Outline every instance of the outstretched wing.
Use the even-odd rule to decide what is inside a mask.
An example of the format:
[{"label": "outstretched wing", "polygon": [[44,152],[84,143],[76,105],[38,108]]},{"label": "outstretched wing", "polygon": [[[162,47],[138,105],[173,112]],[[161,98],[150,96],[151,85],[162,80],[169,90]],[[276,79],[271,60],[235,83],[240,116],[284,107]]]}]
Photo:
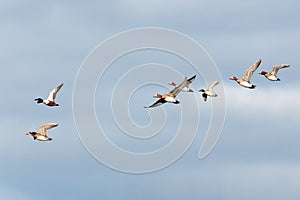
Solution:
[{"label": "outstretched wing", "polygon": [[195,80],[196,76],[195,74],[193,77],[192,77],[187,80],[189,83],[190,84]]},{"label": "outstretched wing", "polygon": [[262,60],[260,58],[256,63],[249,67],[245,74],[243,78],[244,80],[250,82],[250,78],[251,79],[254,72],[259,66],[260,65]]},{"label": "outstretched wing", "polygon": [[146,108],[150,108],[159,106],[167,102],[165,100],[161,98],[162,99],[157,100],[156,102],[151,105],[147,107],[143,107]]},{"label": "outstretched wing", "polygon": [[57,127],[59,125],[56,123],[46,123],[48,124],[44,124],[40,126],[39,133],[42,135],[46,136],[46,134],[47,130],[53,128],[53,127]]},{"label": "outstretched wing", "polygon": [[174,97],[175,97],[181,92],[183,88],[189,85],[189,83],[186,77],[185,78],[182,83],[177,86],[169,92],[170,95]]},{"label": "outstretched wing", "polygon": [[213,91],[213,87],[214,87],[220,83],[218,81],[214,81],[216,82],[211,83],[208,88],[209,91]]},{"label": "outstretched wing", "polygon": [[47,100],[52,101],[54,101],[56,97],[56,95],[63,85],[63,83],[62,83],[59,85],[54,89],[50,92]]},{"label": "outstretched wing", "polygon": [[283,65],[278,65],[273,67],[271,72],[270,73],[275,76],[277,75],[277,73],[280,69],[290,67],[290,65],[286,64],[281,64]]}]

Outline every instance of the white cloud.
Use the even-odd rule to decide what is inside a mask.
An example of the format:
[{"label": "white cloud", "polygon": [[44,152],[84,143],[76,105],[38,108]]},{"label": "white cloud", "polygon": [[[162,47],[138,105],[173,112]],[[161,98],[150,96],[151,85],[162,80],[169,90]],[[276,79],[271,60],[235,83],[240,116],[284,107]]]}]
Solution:
[{"label": "white cloud", "polygon": [[262,113],[269,113],[275,115],[273,116],[283,115],[287,117],[292,116],[296,118],[300,116],[299,97],[300,99],[299,87],[298,85],[289,85],[289,87],[282,87],[277,85],[279,84],[274,82],[272,86],[267,87],[258,85],[256,89],[252,90],[241,87],[235,83],[229,84],[225,86],[226,94],[226,100],[228,111],[232,110],[235,115],[254,115],[259,117]]}]

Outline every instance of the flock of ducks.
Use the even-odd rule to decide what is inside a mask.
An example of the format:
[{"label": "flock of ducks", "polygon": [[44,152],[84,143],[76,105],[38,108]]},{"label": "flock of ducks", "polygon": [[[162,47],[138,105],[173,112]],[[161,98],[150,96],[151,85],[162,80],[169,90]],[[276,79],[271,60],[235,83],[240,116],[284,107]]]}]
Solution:
[{"label": "flock of ducks", "polygon": [[[189,88],[189,85],[195,80],[196,76],[195,74],[194,76],[188,79],[185,76],[185,78],[181,84],[175,84],[174,82],[170,82],[169,85],[171,85],[175,87],[168,93],[163,95],[159,94],[157,94],[154,96],[152,97],[157,98],[159,99],[151,105],[149,106],[145,106],[145,108],[150,108],[159,106],[165,103],[170,103],[177,104],[181,103],[176,99],[176,96],[181,92],[193,92],[193,90]],[[217,94],[213,91],[213,87],[220,83],[216,81],[212,83],[211,83],[208,88],[207,90],[203,89],[201,89],[198,91],[202,93],[203,100],[206,101],[208,96],[213,97],[217,97]]]},{"label": "flock of ducks", "polygon": [[[176,98],[179,93],[182,92],[193,92],[193,90],[189,88],[189,85],[195,80],[196,76],[195,74],[194,76],[189,79],[185,78],[181,84],[177,84],[173,82],[171,82],[168,84],[174,86],[174,90],[173,88],[169,93],[163,95],[159,94],[155,94],[154,98],[158,98],[158,100],[151,105],[149,106],[145,106],[145,108],[150,108],[159,106],[165,103],[169,103],[178,104],[180,103]],[[250,81],[254,73],[260,65],[262,61],[263,60],[259,59],[253,65],[249,67],[243,77],[239,79],[238,77],[233,76],[229,79],[235,81],[241,86],[246,88],[253,89],[257,86],[253,84]],[[274,66],[270,72],[262,71],[258,74],[263,75],[269,80],[272,81],[280,81],[280,78],[277,77],[278,70],[289,67],[291,66],[287,64],[281,64],[283,65],[278,65]],[[208,96],[211,97],[217,97],[217,95],[213,90],[214,87],[220,83],[216,81],[211,83],[208,87],[208,89],[200,89],[199,92],[203,94],[202,95],[204,101],[207,101]]]},{"label": "flock of ducks", "polygon": [[[188,79],[185,77],[182,83],[178,84],[171,82],[168,84],[174,86],[174,87],[170,92],[163,95],[157,94],[153,97],[159,99],[150,106],[145,106],[145,108],[151,108],[159,106],[165,103],[170,103],[177,104],[181,103],[176,98],[180,92],[195,92],[188,86],[195,80],[196,76],[195,75]],[[260,65],[262,60],[260,58],[257,62],[250,66],[242,78],[238,79],[237,77],[233,76],[229,79],[236,81],[240,85],[246,88],[253,89],[257,86],[253,84],[250,81],[254,73]],[[60,124],[54,123],[49,123],[40,125],[39,132],[28,132],[26,135],[32,136],[34,140],[45,141],[51,141],[52,139],[47,134],[47,130],[58,126]],[[38,98],[34,99],[38,104],[42,103],[46,105],[51,107],[60,105],[55,102],[56,95],[62,87],[64,83],[61,83],[49,93],[48,99]],[[283,64],[274,66],[270,72],[262,71],[258,74],[265,76],[268,80],[273,81],[281,81],[277,76],[278,70],[291,66],[287,64]],[[202,89],[198,90],[202,95],[204,101],[207,101],[207,97],[216,97],[218,96],[213,90],[214,87],[220,83],[216,81],[210,84],[206,90]]]},{"label": "flock of ducks", "polygon": [[[40,126],[39,131],[40,132],[28,132],[26,135],[32,136],[34,140],[45,141],[49,141],[53,140],[46,134],[49,129],[53,128],[58,126],[60,124],[54,123],[48,123]],[[61,83],[49,93],[49,95],[47,99],[40,98],[36,98],[35,101],[37,101],[38,104],[41,103],[51,107],[56,106],[60,106],[55,101],[56,96],[60,89],[62,88],[63,84],[64,83]]]}]

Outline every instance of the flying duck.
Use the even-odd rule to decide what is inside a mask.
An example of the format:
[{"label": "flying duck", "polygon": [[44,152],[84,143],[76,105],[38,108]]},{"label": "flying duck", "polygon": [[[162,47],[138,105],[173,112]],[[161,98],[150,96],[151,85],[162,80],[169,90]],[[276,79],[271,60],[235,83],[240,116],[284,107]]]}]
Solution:
[{"label": "flying duck", "polygon": [[[183,88],[182,91],[183,92],[193,92],[193,90],[188,87],[190,86],[187,86]],[[190,84],[195,80],[196,76],[195,74],[194,76],[190,78],[187,80],[189,83]],[[179,85],[177,84],[176,83],[172,81],[172,82],[169,83],[169,85],[171,85],[175,87]]]},{"label": "flying duck", "polygon": [[39,129],[39,130],[38,134],[37,132],[29,132],[25,135],[29,135],[32,136],[35,141],[36,139],[40,141],[50,141],[53,139],[49,137],[48,137],[46,133],[48,129],[50,129],[54,127],[56,127],[59,125],[56,123],[46,123],[48,124],[41,125]]},{"label": "flying duck", "polygon": [[144,108],[150,108],[159,106],[167,102],[170,103],[178,104],[180,103],[176,98],[177,95],[181,92],[183,88],[188,86],[189,84],[189,83],[186,77],[185,78],[182,83],[177,86],[168,93],[163,95],[159,94],[157,94],[153,97],[156,98],[160,98],[156,102],[149,106]]},{"label": "flying duck", "polygon": [[270,72],[262,71],[258,74],[264,75],[268,80],[275,81],[280,81],[280,78],[277,77],[277,74],[280,69],[287,68],[291,66],[287,64],[284,64],[280,65],[274,66]]},{"label": "flying duck", "polygon": [[60,84],[54,89],[50,92],[48,98],[44,100],[45,99],[39,98],[37,98],[34,100],[38,102],[36,103],[42,103],[48,106],[58,106],[60,105],[56,103],[55,100],[56,95],[63,85],[63,83]]},{"label": "flying duck", "polygon": [[252,89],[253,89],[257,86],[255,85],[250,83],[251,78],[254,72],[259,66],[260,65],[262,60],[260,58],[256,63],[249,67],[245,74],[244,75],[241,79],[236,78],[238,77],[233,76],[229,79],[235,81],[240,85],[247,88]]},{"label": "flying duck", "polygon": [[216,81],[212,83],[211,83],[208,88],[207,90],[203,89],[200,89],[199,92],[202,92],[202,96],[204,101],[207,101],[207,98],[208,96],[213,97],[217,97],[217,94],[213,91],[213,87],[214,87],[220,83]]}]

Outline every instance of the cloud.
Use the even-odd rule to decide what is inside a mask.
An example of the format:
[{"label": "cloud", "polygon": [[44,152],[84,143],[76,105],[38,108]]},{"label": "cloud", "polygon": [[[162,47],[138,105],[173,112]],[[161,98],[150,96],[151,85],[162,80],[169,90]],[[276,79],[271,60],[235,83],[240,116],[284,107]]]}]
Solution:
[{"label": "cloud", "polygon": [[273,82],[272,86],[260,86],[259,84],[255,90],[251,90],[244,88],[242,88],[234,83],[231,85],[226,85],[226,100],[229,111],[232,111],[232,114],[243,117],[248,116],[254,117],[259,117],[263,113],[269,113],[270,116],[285,116],[287,120],[290,116],[294,116],[296,119],[300,112],[300,107],[296,105],[298,105],[298,100],[300,97],[300,93],[297,91],[299,87],[298,85],[291,85],[283,87],[277,85],[281,83]]}]

